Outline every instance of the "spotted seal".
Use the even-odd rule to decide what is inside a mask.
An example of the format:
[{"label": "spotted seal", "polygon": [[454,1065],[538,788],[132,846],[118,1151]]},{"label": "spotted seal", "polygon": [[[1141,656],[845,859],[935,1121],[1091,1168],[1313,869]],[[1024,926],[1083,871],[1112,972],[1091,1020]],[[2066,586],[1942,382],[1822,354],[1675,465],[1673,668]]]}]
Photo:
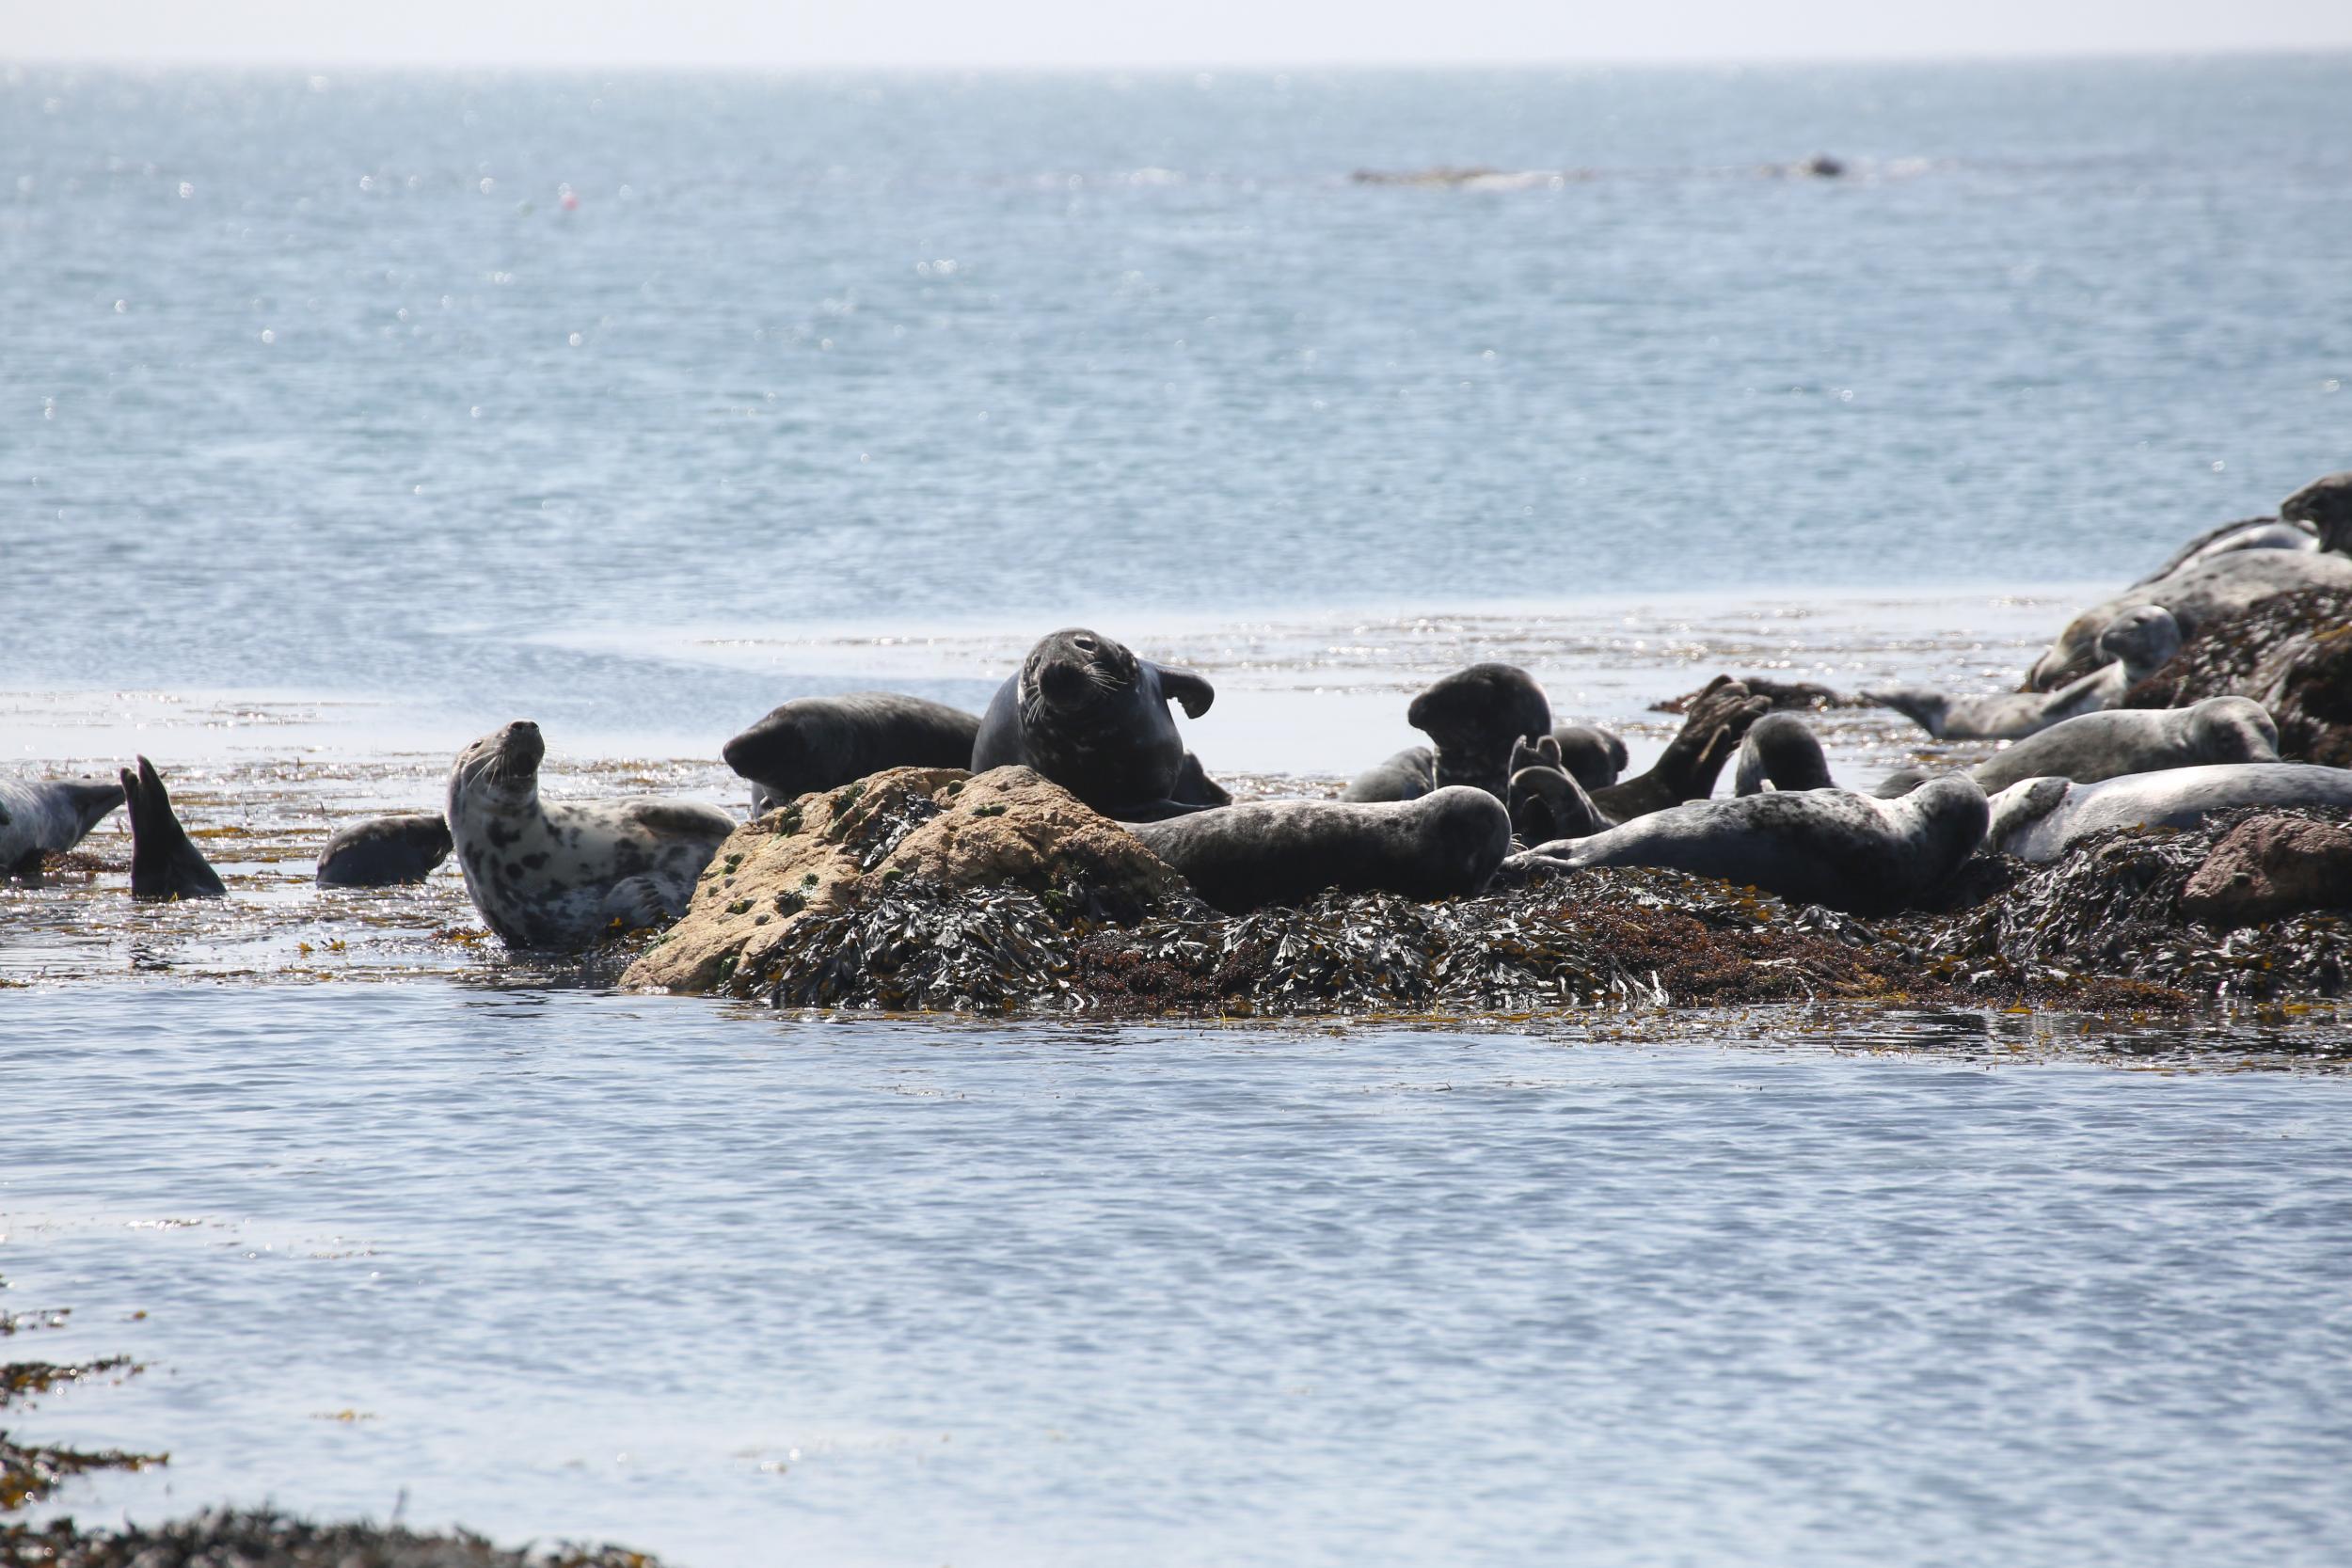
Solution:
[{"label": "spotted seal", "polygon": [[2138,605],[2119,612],[2098,636],[2102,666],[2054,692],[2026,691],[1960,697],[1927,689],[1904,688],[1863,692],[1864,699],[1904,714],[1939,739],[2017,739],[2080,715],[2116,707],[2134,685],[2153,673],[2179,651],[2184,632],[2171,612],[2158,605]]},{"label": "spotted seal", "polygon": [[127,793],[119,781],[88,777],[56,780],[37,780],[0,776],[0,875],[28,877],[39,875],[45,856],[72,849],[106,816],[125,802]]},{"label": "spotted seal", "polygon": [[2007,748],[1968,771],[1989,797],[2030,777],[2056,776],[2086,784],[2134,773],[2145,773],[2210,764],[2278,762],[2278,728],[2262,705],[2246,697],[2224,696],[2175,709],[2113,709],[2073,718]]},{"label": "spotted seal", "polygon": [[423,881],[451,853],[454,843],[446,821],[439,813],[404,813],[375,817],[348,825],[332,835],[318,856],[314,879],[322,886],[377,887]]},{"label": "spotted seal", "polygon": [[1432,746],[1405,749],[1357,777],[1343,794],[1343,800],[1363,803],[1411,800],[1453,784],[1480,788],[1501,800],[1506,796],[1513,751],[1518,743],[1549,735],[1553,728],[1549,704],[1540,686],[1523,669],[1488,661],[1450,673],[1415,695],[1407,710],[1407,722],[1431,736]]},{"label": "spotted seal", "polygon": [[1415,800],[1399,802],[1291,800],[1248,802],[1154,822],[1131,824],[1128,830],[1189,881],[1206,901],[1231,914],[1269,905],[1302,903],[1328,887],[1350,893],[1387,892],[1424,900],[1475,894],[1483,889],[1510,848],[1511,826],[1503,804],[1486,790],[1449,784]]},{"label": "spotted seal", "polygon": [[226,896],[226,889],[216,871],[192,842],[173,810],[166,786],[151,762],[144,755],[135,758],[135,771],[126,768],[119,774],[134,840],[130,887],[135,899],[164,900]]},{"label": "spotted seal", "polygon": [[901,693],[868,690],[834,697],[803,697],[786,702],[724,744],[722,754],[730,768],[752,784],[752,809],[755,816],[812,792],[828,790],[894,767],[969,768],[980,726],[979,717],[935,701]]},{"label": "spotted seal", "polygon": [[2246,805],[2352,807],[2352,770],[2297,762],[2205,765],[2123,775],[2087,784],[2054,777],[2033,778],[2012,784],[1993,798],[1986,847],[2033,863],[2055,860],[2088,835],[2110,827],[2189,828],[2210,813]]},{"label": "spotted seal", "polygon": [[1197,674],[1139,659],[1124,644],[1084,627],[1054,632],[1032,647],[1020,673],[1001,685],[981,720],[967,765],[975,773],[1004,766],[1027,766],[1106,816],[1125,822],[1152,821],[1223,804],[1231,800],[1185,749],[1168,706],[1171,700],[1196,720],[1208,712],[1216,695],[1210,684]]},{"label": "spotted seal", "polygon": [[546,746],[536,723],[516,721],[474,742],[458,755],[450,777],[445,813],[469,893],[490,927],[512,948],[577,950],[612,931],[659,924],[683,911],[702,870],[737,824],[726,813],[706,805],[649,799],[547,802],[540,798],[538,775]]},{"label": "spotted seal", "polygon": [[1612,866],[1664,867],[1754,886],[1795,903],[1822,905],[1856,914],[1885,914],[1912,906],[1949,879],[1984,839],[1988,816],[1986,799],[1972,780],[1956,774],[1932,781],[1892,801],[1836,788],[1769,793],[1686,802],[1592,836],[1550,842],[1507,859],[1505,869],[1521,875]]},{"label": "spotted seal", "polygon": [[[2352,588],[2352,558],[2326,551],[2250,549],[2229,552],[2189,564],[2155,581],[2140,585],[2075,617],[2033,665],[2025,682],[2027,691],[2050,691],[2078,679],[2101,662],[2095,644],[2106,627],[2125,611],[2142,605],[2158,605],[2171,612],[2185,639],[2207,620],[2242,611],[2262,599],[2304,588]],[[2325,499],[2304,508],[2325,507]]]}]

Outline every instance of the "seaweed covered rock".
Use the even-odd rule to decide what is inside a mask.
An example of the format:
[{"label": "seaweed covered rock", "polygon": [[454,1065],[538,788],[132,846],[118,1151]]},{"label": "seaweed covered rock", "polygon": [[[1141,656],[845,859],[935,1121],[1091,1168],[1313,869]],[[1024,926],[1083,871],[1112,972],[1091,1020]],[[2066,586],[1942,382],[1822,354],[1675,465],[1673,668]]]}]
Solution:
[{"label": "seaweed covered rock", "polygon": [[2122,700],[2122,706],[2144,708],[2182,707],[2213,696],[2238,695],[2261,698],[2255,678],[2265,663],[2287,643],[2352,625],[2352,590],[2328,587],[2284,593],[2260,601],[2242,611],[2210,618],[2186,638],[2173,657],[2134,686]]},{"label": "seaweed covered rock", "polygon": [[629,987],[749,994],[799,966],[823,933],[838,931],[837,918],[903,882],[935,899],[942,890],[1024,890],[1074,917],[1130,919],[1192,896],[1181,879],[1126,832],[1026,768],[1008,767],[974,776],[956,769],[898,768],[827,792],[806,795],[741,827],[718,851],[679,923],[628,969],[622,981]]},{"label": "seaweed covered rock", "polygon": [[[2064,981],[2088,975],[2139,980],[2204,997],[2336,996],[2344,993],[2352,955],[2352,930],[2340,913],[2308,912],[2223,935],[2197,924],[2213,904],[2191,905],[2187,891],[2241,825],[2252,820],[2272,824],[2220,861],[2200,891],[2209,891],[2262,859],[2256,846],[2284,838],[2286,822],[2342,831],[2345,814],[2318,810],[2273,811],[2247,808],[2215,816],[2190,830],[2117,829],[2094,835],[2059,859],[2022,876],[1984,905],[1947,919],[1926,946],[1979,984],[2015,985],[2033,976]],[[2335,899],[2352,904],[2352,890],[2338,882]]]},{"label": "seaweed covered rock", "polygon": [[[1759,676],[1741,676],[1740,682],[1750,695],[1769,699],[1773,712],[1807,712],[1847,707],[1866,707],[1871,705],[1867,700],[1813,682],[1786,682]],[[1686,714],[1708,694],[1710,689],[1703,688],[1649,705],[1651,711],[1679,715]]]}]

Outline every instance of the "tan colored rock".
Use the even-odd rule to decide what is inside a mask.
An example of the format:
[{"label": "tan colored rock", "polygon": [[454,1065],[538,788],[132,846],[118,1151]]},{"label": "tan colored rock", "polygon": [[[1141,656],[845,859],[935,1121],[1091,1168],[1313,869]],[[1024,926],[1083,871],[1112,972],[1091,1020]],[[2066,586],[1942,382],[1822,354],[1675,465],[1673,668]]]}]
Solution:
[{"label": "tan colored rock", "polygon": [[622,983],[630,988],[752,994],[769,978],[769,959],[798,923],[836,914],[874,890],[908,878],[953,889],[1009,884],[1073,898],[1088,911],[1127,920],[1192,895],[1182,879],[1124,830],[1025,767],[1007,767],[973,776],[955,769],[897,768],[831,791],[807,795],[740,828],[718,851],[679,922],[623,974]]},{"label": "tan colored rock", "polygon": [[2217,845],[2182,890],[2181,911],[2190,919],[2218,928],[2265,923],[2310,911],[2352,906],[2352,832],[2341,826],[2291,816],[2264,816],[2242,822]]}]

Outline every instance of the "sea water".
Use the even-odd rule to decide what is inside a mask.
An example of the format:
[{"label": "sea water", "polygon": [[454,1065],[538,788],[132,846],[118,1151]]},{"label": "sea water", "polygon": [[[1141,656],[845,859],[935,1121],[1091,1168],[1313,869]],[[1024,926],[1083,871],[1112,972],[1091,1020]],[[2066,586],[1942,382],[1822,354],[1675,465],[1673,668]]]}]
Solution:
[{"label": "sea water", "polygon": [[[681,1562],[2331,1562],[2351,1532],[2351,1099],[2333,1018],[2190,1022],[1786,1009],[1327,1027],[798,1018],[697,1000],[615,995],[485,944],[453,874],[383,896],[313,892],[308,857],[350,815],[430,804],[457,746],[514,716],[548,725],[553,792],[657,789],[739,805],[716,744],[785,696],[885,684],[977,706],[1038,633],[1089,623],[1218,684],[1191,743],[1249,793],[1319,791],[1406,742],[1405,695],[1462,661],[1506,657],[1652,754],[1676,722],[1647,707],[1723,671],[1997,690],[2075,609],[2153,568],[2181,540],[2352,461],[2352,59],[1970,67],[1318,74],[710,77],[108,72],[19,65],[0,84],[0,762],[34,774],[153,755],[232,888],[225,906],[132,909],[118,824],[92,836],[95,873],[0,897],[0,1260],[10,1310],[74,1309],[10,1354],[135,1356],[128,1383],[54,1395],[19,1423],[42,1438],[172,1451],[167,1468],[75,1482],[54,1506],[92,1521],[241,1500],[528,1536],[609,1535]],[[1883,712],[1824,720],[1842,779],[1942,752]],[[1353,179],[1480,166],[1470,183]],[[1786,172],[1815,150],[1846,160],[1837,180]]]}]

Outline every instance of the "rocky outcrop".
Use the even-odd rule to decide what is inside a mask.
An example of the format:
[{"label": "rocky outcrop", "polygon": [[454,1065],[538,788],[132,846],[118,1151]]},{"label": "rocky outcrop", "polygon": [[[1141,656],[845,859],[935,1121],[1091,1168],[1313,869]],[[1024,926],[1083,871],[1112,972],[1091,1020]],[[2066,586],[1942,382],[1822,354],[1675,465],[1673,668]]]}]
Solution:
[{"label": "rocky outcrop", "polygon": [[2179,907],[2185,917],[2219,930],[2269,922],[2310,911],[2352,907],[2352,832],[2342,825],[2291,816],[2266,815],[2245,819],[2216,846],[2183,887]]},{"label": "rocky outcrop", "polygon": [[811,959],[810,935],[900,884],[937,893],[977,889],[1025,891],[1067,920],[1128,920],[1193,899],[1182,879],[1130,834],[1025,767],[1007,767],[975,776],[956,769],[898,768],[830,791],[806,795],[743,826],[723,844],[701,878],[685,916],[625,972],[621,983],[631,988],[753,994]]},{"label": "rocky outcrop", "polygon": [[2123,700],[2123,706],[2149,708],[2185,706],[2212,696],[2241,695],[2264,704],[2279,725],[2280,759],[2352,767],[2352,590],[2320,589],[2281,594],[2201,626],[2169,661],[2135,686]]}]

